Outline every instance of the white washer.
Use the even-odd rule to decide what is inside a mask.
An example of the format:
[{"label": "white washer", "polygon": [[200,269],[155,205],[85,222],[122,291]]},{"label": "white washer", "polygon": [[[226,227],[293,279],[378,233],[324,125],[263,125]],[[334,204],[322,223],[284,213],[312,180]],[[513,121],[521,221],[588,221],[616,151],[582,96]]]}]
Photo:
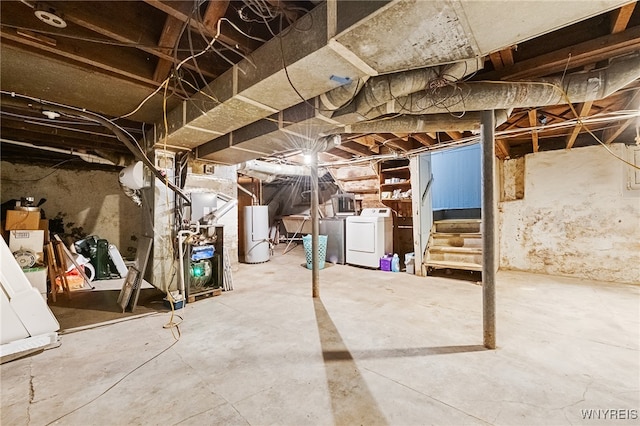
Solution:
[{"label": "white washer", "polygon": [[349,216],[346,220],[346,263],[354,265],[364,266],[374,268],[379,268],[379,262],[381,257],[393,251],[393,220],[390,208],[364,208],[359,216]]}]

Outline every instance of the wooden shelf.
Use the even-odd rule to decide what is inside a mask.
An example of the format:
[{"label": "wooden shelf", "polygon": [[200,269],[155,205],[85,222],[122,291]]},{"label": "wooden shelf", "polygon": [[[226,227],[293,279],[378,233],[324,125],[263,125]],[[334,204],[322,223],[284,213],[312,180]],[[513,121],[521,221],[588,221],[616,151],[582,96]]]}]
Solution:
[{"label": "wooden shelf", "polygon": [[413,199],[409,198],[396,199],[390,198],[392,199],[386,198],[384,198],[380,200],[382,201],[395,202],[404,202],[411,203]]},{"label": "wooden shelf", "polygon": [[357,176],[351,177],[339,178],[336,180],[345,181],[353,181],[372,180],[377,180],[379,176],[373,175],[369,175],[371,176]]},{"label": "wooden shelf", "polygon": [[409,166],[399,166],[401,167],[385,168],[380,169],[380,172],[383,173],[392,172],[405,171],[409,172]]},{"label": "wooden shelf", "polygon": [[380,186],[410,186],[411,184],[410,180],[405,182],[389,183],[381,183]]},{"label": "wooden shelf", "polygon": [[367,189],[369,188],[365,189],[353,189],[349,190],[350,193],[359,194],[373,194],[378,193],[378,189],[376,188]]}]

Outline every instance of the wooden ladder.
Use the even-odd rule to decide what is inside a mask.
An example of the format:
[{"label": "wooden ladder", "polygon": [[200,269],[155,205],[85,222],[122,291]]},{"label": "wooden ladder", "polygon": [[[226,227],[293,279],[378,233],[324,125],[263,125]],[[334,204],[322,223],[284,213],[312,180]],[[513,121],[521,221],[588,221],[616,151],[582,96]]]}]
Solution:
[{"label": "wooden ladder", "polygon": [[71,298],[69,285],[67,280],[66,273],[67,267],[65,254],[63,250],[63,243],[59,241],[53,241],[45,244],[45,252],[47,261],[50,284],[50,289],[52,301],[56,302],[59,286],[67,296],[68,300]]}]

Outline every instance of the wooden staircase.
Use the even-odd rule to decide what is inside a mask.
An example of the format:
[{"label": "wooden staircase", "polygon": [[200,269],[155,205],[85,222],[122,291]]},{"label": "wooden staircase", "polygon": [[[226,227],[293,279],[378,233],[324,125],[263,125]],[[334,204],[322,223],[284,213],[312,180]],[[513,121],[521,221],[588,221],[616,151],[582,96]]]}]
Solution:
[{"label": "wooden staircase", "polygon": [[423,264],[428,272],[437,269],[449,269],[473,271],[482,271],[482,242],[481,219],[451,219],[446,220],[435,221],[432,227]]}]

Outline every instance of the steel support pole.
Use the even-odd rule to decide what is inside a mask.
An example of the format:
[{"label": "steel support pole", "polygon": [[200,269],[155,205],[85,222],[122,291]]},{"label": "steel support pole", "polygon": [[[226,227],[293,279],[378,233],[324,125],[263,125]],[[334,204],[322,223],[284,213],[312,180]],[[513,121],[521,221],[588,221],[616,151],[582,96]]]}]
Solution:
[{"label": "steel support pole", "polygon": [[310,173],[311,187],[311,210],[312,232],[312,297],[316,298],[319,297],[319,219],[318,215],[319,205],[318,165],[318,155],[315,151],[311,153]]},{"label": "steel support pole", "polygon": [[484,346],[489,349],[496,349],[495,300],[495,278],[497,270],[496,255],[496,216],[495,181],[495,116],[493,110],[482,111],[481,123],[482,133],[482,220],[483,250],[482,280],[483,310],[483,326]]}]

